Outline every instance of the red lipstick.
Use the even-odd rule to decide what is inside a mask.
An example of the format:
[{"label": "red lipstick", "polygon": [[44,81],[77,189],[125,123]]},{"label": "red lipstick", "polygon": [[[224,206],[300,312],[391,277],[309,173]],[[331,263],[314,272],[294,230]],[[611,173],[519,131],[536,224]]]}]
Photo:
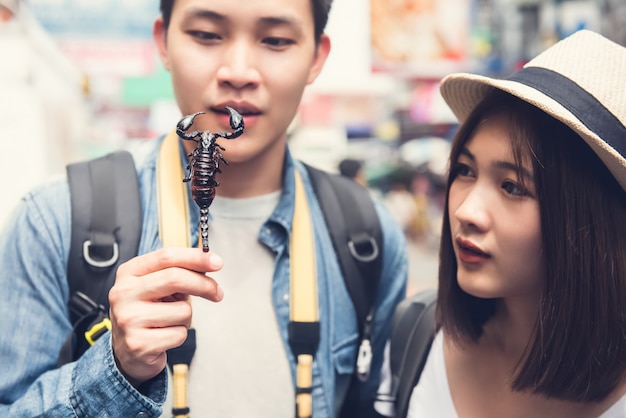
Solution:
[{"label": "red lipstick", "polygon": [[458,238],[455,240],[457,249],[457,256],[459,260],[463,263],[470,264],[478,264],[482,263],[492,257],[488,253],[482,250],[477,246],[470,241],[462,238]]}]

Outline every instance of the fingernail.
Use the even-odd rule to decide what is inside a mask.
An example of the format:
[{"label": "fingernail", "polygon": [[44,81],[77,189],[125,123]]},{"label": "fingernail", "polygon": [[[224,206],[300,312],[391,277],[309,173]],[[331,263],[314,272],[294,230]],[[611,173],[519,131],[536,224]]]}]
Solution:
[{"label": "fingernail", "polygon": [[218,286],[216,292],[217,300],[220,301],[222,300],[224,296],[224,292],[222,288]]},{"label": "fingernail", "polygon": [[210,255],[210,261],[211,265],[215,268],[221,268],[223,263],[223,262],[222,258],[219,255],[212,253]]}]

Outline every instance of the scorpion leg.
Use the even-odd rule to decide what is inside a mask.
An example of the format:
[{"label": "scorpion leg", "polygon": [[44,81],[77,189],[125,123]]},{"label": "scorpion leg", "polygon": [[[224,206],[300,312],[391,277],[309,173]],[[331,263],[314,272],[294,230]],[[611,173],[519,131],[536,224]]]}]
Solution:
[{"label": "scorpion leg", "polygon": [[190,164],[189,166],[188,164],[187,169],[187,175],[183,178],[183,182],[188,182],[192,179],[193,173],[193,171]]}]

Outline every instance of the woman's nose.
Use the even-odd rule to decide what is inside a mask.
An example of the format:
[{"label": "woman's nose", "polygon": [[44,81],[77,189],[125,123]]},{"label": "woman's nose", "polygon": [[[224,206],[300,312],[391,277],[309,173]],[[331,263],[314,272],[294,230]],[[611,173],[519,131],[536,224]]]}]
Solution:
[{"label": "woman's nose", "polygon": [[[473,227],[480,230],[485,230],[489,228],[491,217],[489,195],[481,188],[476,185],[472,189],[467,191],[464,195],[457,197],[458,205],[453,213],[454,217],[465,227]],[[451,195],[451,201],[456,197]]]}]

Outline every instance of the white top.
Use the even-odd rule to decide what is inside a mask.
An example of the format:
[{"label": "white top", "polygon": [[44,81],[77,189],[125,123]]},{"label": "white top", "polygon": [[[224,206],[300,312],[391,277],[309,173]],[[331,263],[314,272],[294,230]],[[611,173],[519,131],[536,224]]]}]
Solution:
[{"label": "white top", "polygon": [[[443,343],[443,334],[440,330],[437,334],[434,340],[426,363],[419,382],[414,389],[410,399],[407,418],[422,418],[426,417],[449,418],[457,418],[459,417],[455,409],[450,391],[444,360]],[[598,418],[626,418],[626,396],[624,396]]]},{"label": "white top", "polygon": [[[210,207],[209,247],[223,258],[224,266],[221,271],[210,274],[224,290],[224,299],[217,304],[198,298],[192,300],[193,315],[192,324],[196,330],[197,349],[190,367],[188,398],[191,417],[293,417],[295,397],[289,362],[280,334],[272,301],[272,280],[274,269],[274,254],[257,240],[259,231],[278,203],[280,191],[268,195],[246,199],[230,199],[217,196]],[[163,412],[164,417],[171,416],[171,385]]]},{"label": "white top", "polygon": [[446,418],[458,418],[453,402],[450,391],[445,367],[443,347],[443,334],[440,330],[436,335],[432,344],[430,352],[418,383],[412,392],[408,409],[407,418],[435,417]]}]

